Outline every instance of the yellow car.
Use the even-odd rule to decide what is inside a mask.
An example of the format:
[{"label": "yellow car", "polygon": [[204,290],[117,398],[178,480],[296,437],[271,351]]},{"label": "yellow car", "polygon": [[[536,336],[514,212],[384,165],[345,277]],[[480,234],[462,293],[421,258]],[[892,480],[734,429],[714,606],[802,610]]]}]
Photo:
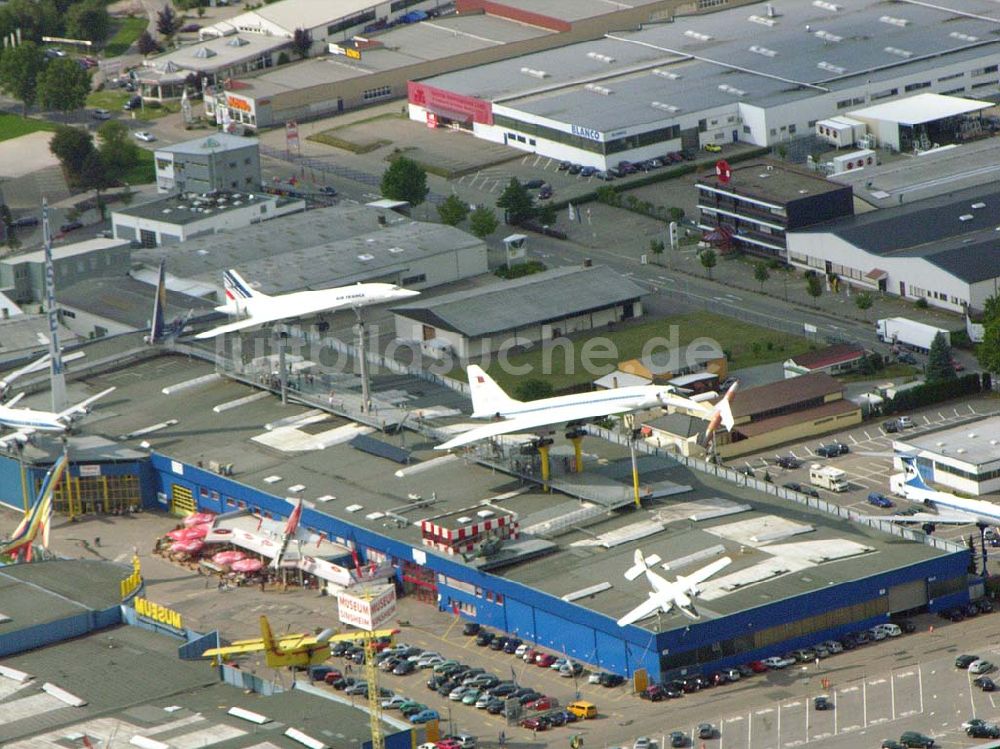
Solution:
[{"label": "yellow car", "polygon": [[706,143],[703,147],[705,151],[715,153],[722,152],[722,147],[713,143]]}]

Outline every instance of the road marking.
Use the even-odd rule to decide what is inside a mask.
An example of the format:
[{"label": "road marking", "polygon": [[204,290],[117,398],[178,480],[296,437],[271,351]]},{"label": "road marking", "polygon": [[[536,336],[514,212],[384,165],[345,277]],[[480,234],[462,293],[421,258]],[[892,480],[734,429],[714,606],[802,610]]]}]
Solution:
[{"label": "road marking", "polygon": [[745,718],[742,716],[735,716],[735,717],[724,719],[730,722],[741,721]]},{"label": "road marking", "polygon": [[860,688],[857,686],[852,686],[850,687],[846,687],[839,690],[838,689],[839,693],[847,693],[856,691]]},{"label": "road marking", "polygon": [[850,726],[844,727],[840,729],[840,733],[846,733],[852,731],[860,730],[862,726],[858,725],[852,725]]}]

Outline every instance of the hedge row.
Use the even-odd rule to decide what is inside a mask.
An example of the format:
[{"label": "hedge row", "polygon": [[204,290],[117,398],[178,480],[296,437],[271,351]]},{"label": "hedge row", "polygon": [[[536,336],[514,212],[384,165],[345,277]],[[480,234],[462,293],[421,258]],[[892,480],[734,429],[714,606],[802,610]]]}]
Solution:
[{"label": "hedge row", "polygon": [[882,408],[883,414],[891,414],[911,411],[926,406],[963,396],[980,393],[991,389],[991,378],[989,373],[975,374],[963,375],[957,379],[933,383],[929,383],[900,392],[893,398],[886,401]]}]

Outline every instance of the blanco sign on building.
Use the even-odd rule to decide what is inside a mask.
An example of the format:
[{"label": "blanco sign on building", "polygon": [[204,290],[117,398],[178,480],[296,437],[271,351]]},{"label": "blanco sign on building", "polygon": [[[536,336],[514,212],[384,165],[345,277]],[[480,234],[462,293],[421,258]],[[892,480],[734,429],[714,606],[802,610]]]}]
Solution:
[{"label": "blanco sign on building", "polygon": [[343,623],[368,631],[379,629],[394,616],[396,608],[395,586],[391,585],[379,585],[356,590],[356,592],[340,591],[337,595],[339,620]]}]

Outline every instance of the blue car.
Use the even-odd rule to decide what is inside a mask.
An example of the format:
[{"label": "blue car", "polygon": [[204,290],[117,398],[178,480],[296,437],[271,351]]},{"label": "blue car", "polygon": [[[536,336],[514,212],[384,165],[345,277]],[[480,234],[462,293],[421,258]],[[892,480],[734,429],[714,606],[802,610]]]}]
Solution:
[{"label": "blue car", "polygon": [[894,506],[893,502],[883,494],[876,492],[870,492],[867,499],[869,503],[882,508],[890,508]]},{"label": "blue car", "polygon": [[410,721],[415,724],[419,724],[426,723],[432,720],[438,720],[439,716],[438,712],[432,709],[427,709],[410,716]]}]

